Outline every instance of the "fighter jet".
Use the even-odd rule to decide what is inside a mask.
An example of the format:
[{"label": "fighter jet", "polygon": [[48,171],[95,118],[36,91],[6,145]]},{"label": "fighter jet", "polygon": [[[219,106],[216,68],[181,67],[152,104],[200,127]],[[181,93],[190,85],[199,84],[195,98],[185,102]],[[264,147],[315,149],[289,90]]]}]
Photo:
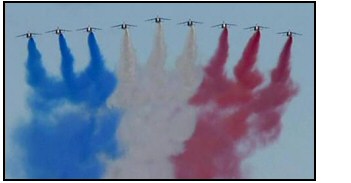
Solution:
[{"label": "fighter jet", "polygon": [[203,24],[203,22],[195,21],[191,20],[190,18],[188,21],[186,21],[178,23],[180,26],[180,24],[184,24],[190,27],[195,25],[196,24]]},{"label": "fighter jet", "polygon": [[124,29],[124,30],[128,28],[129,27],[138,27],[135,25],[127,24],[123,22],[122,24],[112,26],[111,28],[121,27],[120,28],[120,29]]},{"label": "fighter jet", "polygon": [[71,30],[60,29],[58,26],[57,29],[51,30],[44,33],[49,33],[53,32],[58,35],[62,34],[64,32],[71,32]]},{"label": "fighter jet", "polygon": [[32,38],[34,34],[35,35],[42,35],[39,33],[35,33],[28,32],[26,33],[21,35],[15,36],[17,37],[24,37],[24,36],[29,39],[30,38]]},{"label": "fighter jet", "polygon": [[168,18],[165,18],[157,16],[157,17],[145,20],[146,21],[155,21],[155,23],[160,23],[164,20],[172,20]]},{"label": "fighter jet", "polygon": [[219,27],[223,29],[231,26],[236,26],[236,24],[232,24],[226,23],[223,21],[222,23],[217,25],[211,26],[212,27]]},{"label": "fighter jet", "polygon": [[270,27],[261,26],[257,24],[254,26],[250,26],[252,27],[243,28],[246,30],[251,29],[255,31],[258,31],[262,29],[267,29]]},{"label": "fighter jet", "polygon": [[102,29],[94,27],[92,27],[89,25],[88,27],[77,29],[77,31],[80,31],[85,30],[86,32],[90,32],[89,33],[94,31],[95,30],[102,30]]},{"label": "fighter jet", "polygon": [[288,31],[284,32],[279,32],[276,34],[284,34],[288,37],[292,37],[294,35],[302,35],[302,34],[290,31],[289,29]]}]

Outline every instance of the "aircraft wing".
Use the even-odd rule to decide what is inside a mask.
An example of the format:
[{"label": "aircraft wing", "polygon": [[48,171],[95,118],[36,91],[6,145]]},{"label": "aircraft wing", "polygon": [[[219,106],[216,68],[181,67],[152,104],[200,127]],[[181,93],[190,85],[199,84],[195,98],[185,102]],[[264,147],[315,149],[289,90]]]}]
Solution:
[{"label": "aircraft wing", "polygon": [[189,22],[187,21],[178,23],[179,24],[185,24]]},{"label": "aircraft wing", "polygon": [[86,26],[85,28],[81,28],[76,30],[76,31],[80,31],[88,29],[87,28]]},{"label": "aircraft wing", "polygon": [[120,27],[123,25],[121,24],[117,25],[111,26],[111,28]]},{"label": "aircraft wing", "polygon": [[245,30],[250,29],[252,29],[256,26],[252,26],[250,27],[244,28]]},{"label": "aircraft wing", "polygon": [[203,24],[203,22],[196,21],[192,21],[194,22],[192,23]]},{"label": "aircraft wing", "polygon": [[155,18],[151,18],[151,19],[144,20],[146,21],[150,21],[155,20]]},{"label": "aircraft wing", "polygon": [[279,32],[276,34],[286,34],[288,32]]},{"label": "aircraft wing", "polygon": [[126,24],[127,26],[134,27],[138,27],[136,25]]},{"label": "aircraft wing", "polygon": [[46,32],[45,33],[55,32],[57,30],[51,30]]},{"label": "aircraft wing", "polygon": [[238,26],[235,24],[228,24],[226,25],[233,26]]},{"label": "aircraft wing", "polygon": [[302,34],[294,32],[290,32],[293,34],[298,35],[302,35]]},{"label": "aircraft wing", "polygon": [[101,28],[91,27],[92,29],[97,30],[103,30]]},{"label": "aircraft wing", "polygon": [[28,35],[26,34],[22,34],[17,36],[15,37],[22,37]]},{"label": "aircraft wing", "polygon": [[32,33],[32,35],[42,35],[39,33]]},{"label": "aircraft wing", "polygon": [[161,18],[159,19],[166,20],[170,20],[172,19],[166,18]]},{"label": "aircraft wing", "polygon": [[217,27],[222,25],[223,24],[220,24],[211,26],[212,27]]},{"label": "aircraft wing", "polygon": [[258,26],[261,28],[269,29],[269,27],[263,26]]},{"label": "aircraft wing", "polygon": [[71,32],[71,30],[69,30],[61,29],[61,31]]}]

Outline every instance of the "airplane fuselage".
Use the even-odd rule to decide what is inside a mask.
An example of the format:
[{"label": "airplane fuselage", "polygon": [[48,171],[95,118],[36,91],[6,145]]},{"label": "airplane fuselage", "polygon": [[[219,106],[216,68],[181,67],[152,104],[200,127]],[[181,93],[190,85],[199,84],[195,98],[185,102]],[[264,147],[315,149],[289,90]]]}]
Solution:
[{"label": "airplane fuselage", "polygon": [[161,23],[161,18],[157,17],[156,19],[155,17],[155,22],[157,23]]},{"label": "airplane fuselage", "polygon": [[302,34],[294,32],[293,32],[289,30],[290,31],[283,32],[279,32],[276,34],[286,35],[288,37],[293,37],[295,35],[302,35]]},{"label": "airplane fuselage", "polygon": [[56,29],[55,33],[59,35],[62,34],[62,30],[60,29]]},{"label": "airplane fuselage", "polygon": [[194,25],[193,21],[188,21],[187,24],[187,26],[193,26]]},{"label": "airplane fuselage", "polygon": [[126,24],[122,24],[121,27],[121,29],[127,29],[127,25]]},{"label": "airplane fuselage", "polygon": [[227,26],[227,24],[223,23],[221,26],[221,28],[226,28]]},{"label": "airplane fuselage", "polygon": [[94,30],[90,27],[87,27],[86,31],[88,32],[92,32]]},{"label": "airplane fuselage", "polygon": [[28,32],[26,33],[21,35],[15,36],[18,37],[25,37],[29,39],[33,37],[35,35],[41,35],[38,33],[34,33]]},{"label": "airplane fuselage", "polygon": [[259,31],[260,30],[260,26],[255,25],[257,26],[254,27],[254,31]]}]

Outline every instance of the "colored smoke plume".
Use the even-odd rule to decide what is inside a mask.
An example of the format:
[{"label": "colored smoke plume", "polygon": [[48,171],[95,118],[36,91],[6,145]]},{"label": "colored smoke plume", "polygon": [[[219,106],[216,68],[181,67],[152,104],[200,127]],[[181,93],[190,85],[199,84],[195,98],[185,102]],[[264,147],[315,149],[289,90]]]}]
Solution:
[{"label": "colored smoke plume", "polygon": [[284,47],[279,60],[278,65],[272,72],[271,84],[261,89],[256,89],[263,81],[262,76],[255,67],[259,45],[260,35],[259,30],[254,34],[249,41],[237,66],[235,66],[234,73],[237,79],[233,81],[229,81],[223,73],[223,67],[228,56],[227,31],[228,30],[224,29],[220,38],[217,51],[205,69],[205,75],[201,85],[196,93],[190,100],[190,104],[195,105],[199,107],[198,118],[195,130],[192,136],[186,143],[185,151],[181,154],[174,156],[172,159],[175,165],[175,173],[177,178],[244,178],[246,173],[241,170],[241,162],[259,147],[262,147],[271,143],[278,138],[281,127],[281,117],[284,107],[296,93],[297,90],[290,78],[290,51],[292,42],[292,38],[289,39]]},{"label": "colored smoke plume", "polygon": [[90,51],[91,59],[89,66],[81,73],[77,74],[73,73],[73,66],[74,60],[63,35],[59,35],[59,41],[62,58],[61,72],[63,77],[63,82],[53,77],[49,77],[42,65],[41,55],[33,39],[29,39],[28,43],[27,76],[27,81],[31,88],[31,92],[28,96],[28,103],[31,113],[30,122],[22,125],[17,129],[14,137],[24,152],[25,156],[23,162],[23,166],[26,172],[27,178],[55,178],[59,179],[72,178],[99,178],[104,171],[104,167],[101,161],[101,157],[115,157],[119,154],[115,138],[115,130],[118,126],[119,120],[119,111],[105,108],[106,99],[115,88],[117,82],[113,74],[108,71],[104,68],[104,62],[94,36],[91,32],[88,37],[88,43]]},{"label": "colored smoke plume", "polygon": [[[133,95],[123,95],[127,98],[112,97],[110,103],[118,105],[122,100],[124,101],[123,116],[118,132],[117,138],[123,150],[122,158],[113,160],[107,162],[107,171],[105,175],[106,178],[174,178],[172,161],[168,158],[183,151],[183,142],[190,137],[193,131],[196,114],[195,109],[187,104],[187,100],[199,84],[201,76],[201,70],[194,64],[197,58],[196,53],[195,30],[191,29],[183,52],[177,60],[177,67],[175,70],[167,71],[163,68],[166,60],[166,50],[162,28],[162,24],[158,24],[155,37],[154,46],[152,50],[150,58],[145,66],[141,66],[136,78],[134,88],[129,88],[128,91],[134,91]],[[120,61],[121,66],[128,63],[128,58]],[[124,90],[120,84],[120,88],[116,91],[118,96],[119,92]]]}]

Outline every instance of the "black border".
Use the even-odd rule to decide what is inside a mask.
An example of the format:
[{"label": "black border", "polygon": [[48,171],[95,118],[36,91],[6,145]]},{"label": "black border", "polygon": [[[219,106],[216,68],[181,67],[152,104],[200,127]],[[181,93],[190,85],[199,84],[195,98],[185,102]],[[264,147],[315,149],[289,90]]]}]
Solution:
[{"label": "black border", "polygon": [[[180,181],[184,180],[193,181],[316,181],[316,1],[3,1],[3,181]],[[5,113],[6,115],[5,108],[5,80],[5,56],[6,52],[5,45],[6,40],[5,33],[6,22],[5,16],[6,4],[13,4],[16,3],[78,3],[263,3],[261,4],[270,3],[304,3],[308,4],[312,3],[314,6],[314,110],[314,173],[314,179],[9,179],[5,178],[5,161],[6,163],[5,154]]]}]

